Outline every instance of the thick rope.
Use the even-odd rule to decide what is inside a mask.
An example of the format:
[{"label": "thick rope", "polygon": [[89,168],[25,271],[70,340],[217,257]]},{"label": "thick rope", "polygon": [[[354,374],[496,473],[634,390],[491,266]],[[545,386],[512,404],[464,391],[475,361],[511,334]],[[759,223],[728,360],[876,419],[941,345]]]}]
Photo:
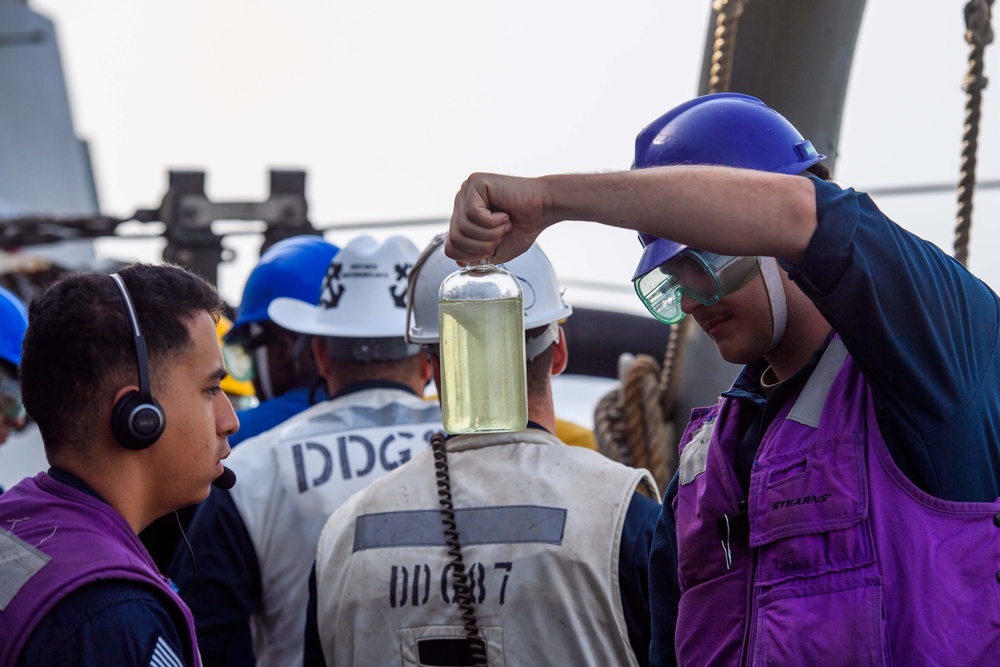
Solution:
[{"label": "thick rope", "polygon": [[991,24],[991,8],[994,0],[970,0],[965,7],[966,30],[965,37],[970,46],[968,70],[961,85],[966,92],[966,104],[962,148],[960,176],[958,191],[958,208],[954,244],[954,255],[963,265],[967,264],[975,184],[979,128],[981,117],[982,90],[987,86],[988,80],[983,74],[985,47],[994,40]]},{"label": "thick rope", "polygon": [[659,384],[661,389],[662,407],[665,415],[672,416],[678,393],[680,373],[679,369],[690,333],[691,319],[685,317],[681,322],[671,328],[664,355],[663,366],[660,376]]},{"label": "thick rope", "polygon": [[[618,373],[622,386],[611,391],[599,401],[595,409],[595,435],[599,451],[620,462],[649,470],[661,490],[665,489],[677,468],[679,458],[677,450],[679,432],[676,410],[681,364],[686,343],[690,335],[690,318],[686,318],[672,328],[661,367],[651,356],[640,355]],[[717,13],[708,93],[729,91],[737,27],[748,0],[714,0],[713,8]]]},{"label": "thick rope", "polygon": [[729,90],[731,80],[733,56],[735,41],[739,20],[742,15],[748,0],[713,0],[713,8],[716,13],[716,25],[714,36],[712,62],[709,80],[709,93],[724,92]]},{"label": "thick rope", "polygon": [[635,454],[637,467],[645,468],[651,473],[659,486],[664,489],[674,471],[667,469],[667,452],[672,443],[668,439],[670,432],[670,420],[663,411],[662,394],[660,383],[660,364],[652,357],[640,355],[629,369],[624,388],[624,404],[632,409],[626,409],[626,430],[629,447]]},{"label": "thick rope", "polygon": [[595,407],[594,426],[594,432],[598,450],[607,457],[630,466],[635,466],[632,454],[627,445],[627,439],[625,429],[624,406],[621,387],[617,387],[609,392],[599,400]]},{"label": "thick rope", "polygon": [[668,397],[677,393],[668,389],[675,383],[672,379],[680,364],[678,357],[685,335],[679,324],[672,328],[667,355],[662,366],[650,355],[637,355],[621,372],[621,385],[604,396],[595,408],[595,436],[600,451],[611,458],[627,465],[648,469],[661,490],[666,487],[677,468],[677,427],[674,422],[674,401]]}]

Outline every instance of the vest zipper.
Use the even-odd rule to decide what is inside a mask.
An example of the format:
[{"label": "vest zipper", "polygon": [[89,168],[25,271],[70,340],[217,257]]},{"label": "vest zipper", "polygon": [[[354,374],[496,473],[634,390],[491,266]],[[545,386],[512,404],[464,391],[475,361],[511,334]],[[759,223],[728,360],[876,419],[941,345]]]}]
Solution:
[{"label": "vest zipper", "polygon": [[749,665],[749,659],[753,654],[755,647],[755,633],[757,609],[754,596],[757,555],[757,549],[748,548],[749,556],[747,564],[746,605],[747,611],[744,631],[743,650],[739,665]]}]

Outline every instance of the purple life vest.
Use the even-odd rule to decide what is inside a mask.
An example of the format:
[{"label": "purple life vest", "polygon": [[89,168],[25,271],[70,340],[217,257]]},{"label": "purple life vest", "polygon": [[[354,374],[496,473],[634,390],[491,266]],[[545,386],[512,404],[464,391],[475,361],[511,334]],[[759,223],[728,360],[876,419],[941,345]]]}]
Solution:
[{"label": "purple life vest", "polygon": [[24,479],[0,497],[0,651],[0,665],[14,664],[32,632],[47,612],[68,594],[88,583],[110,579],[136,581],[159,592],[161,598],[172,602],[171,616],[186,619],[187,632],[179,628],[187,665],[200,665],[193,620],[188,609],[160,573],[131,527],[114,508],[96,498],[58,482],[43,472],[32,478]]},{"label": "purple life vest", "polygon": [[749,496],[745,499],[731,464],[739,439],[740,404],[724,398],[714,407],[696,409],[682,439],[678,493],[673,504],[676,519],[681,597],[676,636],[677,657],[680,665],[1000,665],[1000,503],[952,502],[935,498],[917,488],[895,465],[879,431],[869,386],[839,339],[835,337],[802,390],[782,408],[765,433],[752,469]]}]

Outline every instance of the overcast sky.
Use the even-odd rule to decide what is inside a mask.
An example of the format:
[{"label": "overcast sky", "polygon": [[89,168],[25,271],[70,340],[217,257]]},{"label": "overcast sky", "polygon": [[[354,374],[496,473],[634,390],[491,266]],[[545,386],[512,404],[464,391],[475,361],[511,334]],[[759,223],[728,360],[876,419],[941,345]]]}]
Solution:
[{"label": "overcast sky", "polygon": [[[216,200],[264,199],[269,167],[307,169],[311,220],[319,224],[449,216],[453,195],[468,172],[489,170],[521,175],[628,168],[636,131],[667,109],[695,94],[711,3],[690,0],[550,1],[527,0],[319,2],[304,0],[29,0],[29,5],[56,22],[77,132],[90,142],[103,212],[117,216],[160,203],[169,167],[206,169],[208,195]],[[967,65],[962,0],[915,4],[901,0],[869,1],[851,74],[836,175],[839,182],[860,188],[958,181],[964,99],[960,84]],[[585,224],[556,226],[540,239],[566,282],[598,279],[616,287],[611,297],[639,308],[627,285],[639,250],[632,233]],[[879,200],[894,219],[950,251],[956,204],[953,194]],[[994,261],[1000,190],[978,193],[971,245],[971,267],[996,288],[1000,283],[1000,262]],[[1000,179],[1000,45],[987,50],[986,74],[994,81],[986,90],[978,178]],[[220,290],[235,304],[260,239],[229,240],[239,260],[220,273]],[[150,248],[102,244],[102,252],[147,254]],[[409,233],[419,245],[439,229],[422,227]],[[354,233],[327,236],[341,243]],[[577,300],[594,298],[577,288]]]}]

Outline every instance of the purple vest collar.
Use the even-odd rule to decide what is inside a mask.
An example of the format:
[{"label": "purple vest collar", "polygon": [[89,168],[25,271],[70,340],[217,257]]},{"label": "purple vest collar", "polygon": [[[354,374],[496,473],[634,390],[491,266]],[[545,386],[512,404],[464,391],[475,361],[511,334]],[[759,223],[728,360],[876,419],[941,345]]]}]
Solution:
[{"label": "purple vest collar", "polygon": [[56,481],[43,472],[18,484],[0,496],[0,583],[0,624],[5,629],[0,635],[0,664],[13,664],[31,633],[43,617],[60,600],[84,584],[103,579],[125,579],[148,585],[174,604],[173,616],[185,618],[188,632],[180,631],[188,664],[199,665],[194,625],[190,612],[158,570],[131,527],[113,507],[83,492]]}]

